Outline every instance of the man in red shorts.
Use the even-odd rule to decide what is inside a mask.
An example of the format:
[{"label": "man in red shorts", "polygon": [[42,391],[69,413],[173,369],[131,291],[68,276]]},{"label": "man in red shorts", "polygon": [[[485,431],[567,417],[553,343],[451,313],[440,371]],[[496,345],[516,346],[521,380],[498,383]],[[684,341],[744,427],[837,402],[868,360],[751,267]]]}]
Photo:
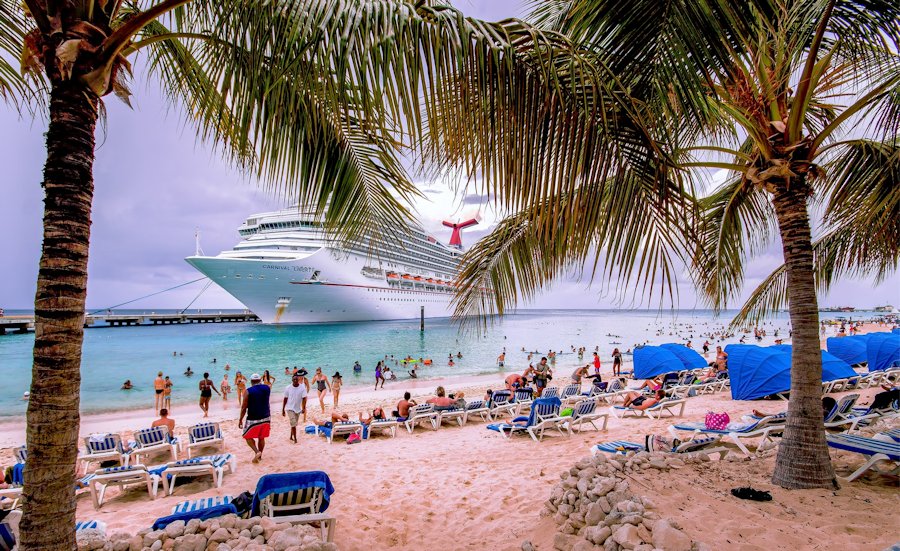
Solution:
[{"label": "man in red shorts", "polygon": [[[240,413],[238,427],[243,429],[243,436],[248,446],[254,451],[255,455],[252,462],[257,463],[261,461],[265,444],[265,440],[270,434],[270,386],[261,383],[261,376],[255,372],[250,379],[251,386],[245,390]],[[246,415],[246,424],[243,423]]]}]

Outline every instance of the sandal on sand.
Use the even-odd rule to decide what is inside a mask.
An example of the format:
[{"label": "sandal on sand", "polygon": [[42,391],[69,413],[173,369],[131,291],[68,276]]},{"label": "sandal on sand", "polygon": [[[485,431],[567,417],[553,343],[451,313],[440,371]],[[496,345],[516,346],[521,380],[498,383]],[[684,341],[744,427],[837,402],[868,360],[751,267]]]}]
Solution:
[{"label": "sandal on sand", "polygon": [[260,462],[262,458],[262,454],[261,453],[257,453],[254,457],[252,461],[252,463],[258,463]]},{"label": "sandal on sand", "polygon": [[741,499],[753,500],[762,502],[769,501],[773,499],[770,493],[767,491],[756,490],[748,486],[734,489],[731,490],[732,495]]}]

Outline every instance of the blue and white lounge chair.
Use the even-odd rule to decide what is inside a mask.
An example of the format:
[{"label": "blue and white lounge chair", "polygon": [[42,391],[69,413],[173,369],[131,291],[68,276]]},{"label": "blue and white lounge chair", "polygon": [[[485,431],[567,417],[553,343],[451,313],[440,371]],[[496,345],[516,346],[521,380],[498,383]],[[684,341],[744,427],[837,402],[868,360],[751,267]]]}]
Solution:
[{"label": "blue and white lounge chair", "polygon": [[312,425],[306,427],[306,433],[325,436],[328,442],[332,444],[336,437],[345,436],[352,434],[358,434],[362,437],[364,427],[359,421],[346,421],[337,423],[328,423],[324,426]]},{"label": "blue and white lounge chair", "polygon": [[629,391],[626,386],[620,378],[615,378],[610,381],[605,391],[601,393],[594,394],[594,398],[611,404],[615,401],[617,397]]},{"label": "blue and white lounge chair", "polygon": [[520,415],[529,408],[534,399],[534,391],[530,388],[526,388],[522,389],[517,389],[514,394],[513,399],[516,405],[515,411],[517,415]]},{"label": "blue and white lounge chair", "polygon": [[591,448],[592,454],[596,455],[600,453],[608,453],[624,455],[631,451],[638,452],[647,451],[644,445],[632,442],[616,440],[597,444]]},{"label": "blue and white lounge chair", "polygon": [[[702,451],[706,453],[714,453],[719,454],[719,458],[723,459],[728,452],[728,448],[720,447],[710,448],[721,440],[721,436],[717,435],[689,441],[681,442],[670,450],[662,450],[674,453],[693,453]],[[646,451],[645,445],[633,442],[619,440],[610,442],[599,443],[591,448],[592,455],[596,455],[600,453],[608,453],[624,455],[631,451],[638,452]]]},{"label": "blue and white lounge chair", "polygon": [[577,399],[581,399],[581,385],[576,383],[572,383],[563,388],[559,396],[560,399],[564,404],[574,398]]},{"label": "blue and white lounge chair", "polygon": [[16,462],[24,464],[27,459],[27,449],[24,445],[19,447],[14,450],[14,455]]},{"label": "blue and white lounge chair", "polygon": [[264,475],[259,479],[251,508],[251,516],[269,517],[278,522],[303,523],[320,522],[323,541],[333,541],[336,519],[326,512],[334,489],[328,475],[321,471],[286,473]]},{"label": "blue and white lounge chair", "polygon": [[482,400],[477,400],[466,403],[466,423],[470,419],[477,415],[484,421],[490,420],[490,410]]},{"label": "blue and white lounge chair", "polygon": [[[597,402],[593,399],[585,399],[575,404],[571,417],[562,418],[566,420],[563,423],[571,436],[573,428],[578,427],[580,432],[582,424],[590,424],[595,430],[606,430],[609,416],[608,413],[601,413],[597,408]],[[595,421],[603,420],[602,428],[600,429],[595,425]]]},{"label": "blue and white lounge chair", "polygon": [[187,446],[188,458],[192,457],[193,448],[204,447],[215,447],[224,453],[224,438],[218,422],[204,422],[193,426],[188,429],[188,442]]},{"label": "blue and white lounge chair", "polygon": [[676,417],[682,416],[686,405],[686,399],[664,398],[655,404],[645,409],[636,409],[629,406],[613,406],[611,409],[616,415],[622,418],[629,416],[642,417],[646,416],[652,418],[661,419],[663,413],[667,413],[671,416]]},{"label": "blue and white lounge chair", "polygon": [[559,388],[555,386],[551,387],[546,387],[543,391],[541,397],[548,398],[555,397],[559,397]]},{"label": "blue and white lounge chair", "polygon": [[374,419],[369,423],[368,427],[364,427],[363,436],[365,440],[371,437],[374,430],[377,434],[378,431],[388,430],[392,438],[396,436],[397,429],[400,423],[398,418],[387,418],[383,419]]},{"label": "blue and white lounge chair", "polygon": [[130,456],[133,461],[138,461],[141,455],[152,455],[161,452],[169,452],[172,461],[177,460],[180,441],[177,437],[170,435],[167,426],[158,426],[149,428],[134,430],[134,441],[131,445]]},{"label": "blue and white lounge chair", "polygon": [[438,425],[442,425],[445,421],[456,422],[461,428],[467,421],[466,409],[461,407],[454,407],[449,409],[442,409],[438,411]]},{"label": "blue and white lounge chair", "polygon": [[403,421],[409,433],[412,433],[415,427],[422,422],[426,422],[430,424],[433,430],[439,429],[438,418],[439,412],[435,411],[433,404],[418,404],[409,408],[408,417]]},{"label": "blue and white lounge chair", "polygon": [[689,431],[693,433],[686,439],[682,439],[682,442],[687,442],[713,435],[722,435],[724,439],[737,446],[747,456],[752,454],[742,440],[756,438],[762,438],[756,446],[757,450],[765,441],[774,441],[774,437],[779,436],[783,433],[786,413],[766,417],[747,423],[730,423],[725,430],[707,429],[704,422],[682,423],[670,426],[668,430],[677,438],[681,438],[677,431]]},{"label": "blue and white lounge chair", "polygon": [[78,458],[82,463],[82,469],[86,472],[91,462],[99,462],[112,460],[119,461],[123,466],[128,464],[129,460],[129,454],[125,449],[120,435],[115,433],[99,433],[84,437],[84,450]]},{"label": "blue and white lounge chair", "polygon": [[[89,485],[94,506],[97,510],[101,507],[104,500],[106,489],[110,486],[116,486],[122,488],[135,485],[145,485],[152,500],[156,498],[159,486],[165,466],[149,468],[140,464],[133,465],[100,469],[82,479]],[[163,481],[164,487],[167,482]]]},{"label": "blue and white lounge chair", "polygon": [[94,520],[87,520],[85,521],[76,521],[76,532],[83,530],[98,530],[106,534],[107,527],[106,523],[102,521]]},{"label": "blue and white lounge chair", "polygon": [[187,513],[197,511],[231,503],[232,499],[231,496],[224,495],[226,496],[216,496],[185,501],[176,504],[172,509],[172,514]]},{"label": "blue and white lounge chair", "polygon": [[487,429],[497,431],[505,438],[509,438],[514,432],[527,432],[535,442],[542,440],[546,428],[555,428],[562,436],[561,424],[566,418],[559,417],[561,402],[558,398],[540,398],[533,401],[529,415],[516,417],[509,423],[494,423],[487,425]]},{"label": "blue and white lounge chair", "polygon": [[507,414],[512,414],[516,407],[516,405],[512,400],[512,394],[507,390],[498,390],[492,394],[489,406],[490,409],[489,414],[490,419],[496,419],[501,416]]},{"label": "blue and white lounge chair", "polygon": [[23,477],[24,463],[17,463],[11,467],[11,480],[7,488],[0,489],[0,505],[4,510],[15,509],[22,494],[24,481]]},{"label": "blue and white lounge chair", "polygon": [[165,478],[166,492],[169,496],[173,493],[176,481],[178,476],[199,476],[210,475],[216,487],[221,487],[226,469],[231,473],[236,472],[236,458],[230,453],[216,455],[202,456],[170,462],[166,464],[165,470],[162,474]]},{"label": "blue and white lounge chair", "polygon": [[[19,531],[19,525],[22,514],[21,510],[14,510],[9,513],[0,525],[0,551],[10,551],[15,547]],[[76,521],[76,532],[89,529],[98,530],[105,534],[108,527],[103,521],[92,520],[88,521]]]},{"label": "blue and white lounge chair", "polygon": [[[834,448],[856,453],[866,456],[868,460],[854,472],[847,477],[846,481],[853,481],[860,477],[869,470],[884,474],[900,475],[900,443],[883,441],[852,434],[843,433],[839,434],[826,434],[828,445]],[[893,468],[888,471],[879,470],[876,466],[880,461],[886,461],[893,464]]]},{"label": "blue and white lounge chair", "polygon": [[881,432],[872,437],[879,440],[900,443],[900,429],[892,429],[892,430]]}]

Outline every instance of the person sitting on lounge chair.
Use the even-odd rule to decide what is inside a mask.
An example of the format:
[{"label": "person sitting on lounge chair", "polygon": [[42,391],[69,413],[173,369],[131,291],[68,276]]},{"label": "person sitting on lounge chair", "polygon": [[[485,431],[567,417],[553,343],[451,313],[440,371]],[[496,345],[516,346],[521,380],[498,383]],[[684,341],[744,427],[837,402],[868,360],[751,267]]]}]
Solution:
[{"label": "person sitting on lounge chair", "polygon": [[662,376],[657,376],[656,378],[650,379],[645,380],[638,388],[638,390],[645,388],[648,388],[654,391],[662,390],[663,380]]},{"label": "person sitting on lounge chair", "polygon": [[[837,404],[836,400],[829,396],[824,396],[822,400],[823,418],[826,418],[831,412]],[[769,417],[777,414],[770,413],[766,413],[756,409],[755,408],[752,412],[754,416],[761,418]]]},{"label": "person sitting on lounge chair", "polygon": [[397,409],[391,414],[396,417],[400,417],[404,418],[408,417],[409,410],[411,406],[417,405],[415,401],[410,399],[411,395],[407,390],[404,394],[403,399],[399,401],[397,405]]},{"label": "person sitting on lounge chair", "polygon": [[377,407],[372,410],[372,413],[370,417],[366,418],[363,417],[363,412],[359,412],[359,420],[363,425],[367,426],[373,421],[378,420],[382,420],[386,419],[384,411],[381,407]]},{"label": "person sitting on lounge chair", "polygon": [[443,385],[436,388],[436,396],[428,399],[426,403],[434,405],[435,409],[438,411],[456,408],[456,400],[447,396]]},{"label": "person sitting on lounge chair", "polygon": [[350,421],[348,414],[338,412],[333,410],[330,416],[330,420],[325,421],[321,420],[316,417],[313,418],[313,423],[319,427],[330,428],[333,424],[337,423],[346,422]]},{"label": "person sitting on lounge chair", "polygon": [[624,407],[629,407],[636,410],[645,410],[657,404],[665,398],[665,391],[659,388],[651,398],[639,392],[630,392],[625,395]]}]

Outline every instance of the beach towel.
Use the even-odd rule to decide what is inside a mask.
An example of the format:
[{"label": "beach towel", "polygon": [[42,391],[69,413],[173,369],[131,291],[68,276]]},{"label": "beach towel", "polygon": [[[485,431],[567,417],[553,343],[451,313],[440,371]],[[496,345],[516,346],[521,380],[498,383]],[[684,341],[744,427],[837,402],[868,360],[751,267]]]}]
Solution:
[{"label": "beach towel", "polygon": [[239,514],[237,509],[232,503],[228,503],[208,508],[187,512],[174,514],[156,519],[152,527],[153,530],[162,530],[171,523],[175,521],[181,520],[186,523],[193,519],[205,520],[229,514]]},{"label": "beach towel", "polygon": [[259,479],[251,508],[251,516],[260,516],[260,502],[270,495],[313,487],[323,488],[323,502],[319,512],[323,512],[328,508],[330,497],[334,492],[334,488],[327,474],[322,471],[309,471],[307,472],[281,473],[264,475]]}]

